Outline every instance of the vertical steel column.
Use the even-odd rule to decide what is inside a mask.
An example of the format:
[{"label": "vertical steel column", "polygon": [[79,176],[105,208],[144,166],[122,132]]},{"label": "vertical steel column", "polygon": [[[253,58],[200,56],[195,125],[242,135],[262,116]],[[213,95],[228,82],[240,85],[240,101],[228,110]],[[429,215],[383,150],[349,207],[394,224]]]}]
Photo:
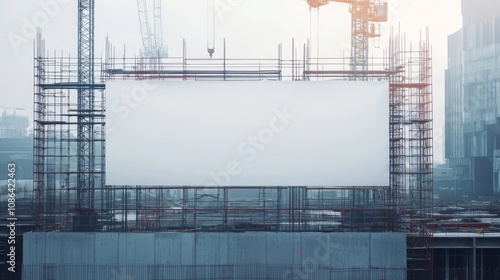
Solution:
[{"label": "vertical steel column", "polygon": [[282,198],[281,200],[282,194],[282,187],[278,187],[277,190],[276,206],[277,210],[276,219],[276,230],[277,232],[281,230],[281,204]]},{"label": "vertical steel column", "polygon": [[94,124],[94,51],[94,0],[78,0],[78,85],[79,83],[77,106],[78,110],[77,133],[78,140],[77,145],[77,166],[78,170],[77,181],[77,189],[78,209],[76,230],[93,230],[92,218],[88,219],[87,215],[94,207],[94,173],[95,169]]},{"label": "vertical steel column", "polygon": [[34,125],[33,170],[34,190],[36,193],[36,203],[37,207],[36,212],[36,225],[38,230],[43,230],[44,220],[44,196],[46,176],[45,163],[45,155],[46,145],[45,140],[46,104],[44,88],[39,85],[46,83],[45,70],[45,60],[43,56],[45,52],[45,48],[44,42],[40,33],[38,33],[37,36],[35,54],[35,70],[34,77],[35,81],[34,98]]},{"label": "vertical steel column", "polygon": [[473,237],[472,240],[473,240],[472,257],[472,280],[476,280],[477,278],[477,265],[476,260],[477,256],[476,247],[476,237]]},{"label": "vertical steel column", "polygon": [[223,221],[224,229],[227,229],[228,225],[228,217],[229,199],[229,187],[225,186],[224,189],[224,214]]},{"label": "vertical steel column", "polygon": [[[352,15],[351,28],[352,31],[351,36],[351,60],[350,65],[351,71],[366,71],[368,68],[368,63],[369,33],[368,35],[370,0],[357,0],[356,3],[351,4],[350,10]],[[367,80],[368,78],[365,73],[356,74],[351,75],[350,80]]]},{"label": "vertical steel column", "polygon": [[156,56],[158,60],[158,65],[160,60],[160,59],[164,54],[163,44],[162,17],[162,9],[161,0],[154,0],[153,4],[154,24],[154,40],[155,56]]},{"label": "vertical steel column", "polygon": [[445,279],[448,280],[450,279],[449,272],[450,272],[449,263],[449,250],[447,247],[445,250]]},{"label": "vertical steel column", "polygon": [[182,228],[186,228],[187,226],[187,215],[188,193],[188,189],[185,187],[183,187],[182,190]]}]

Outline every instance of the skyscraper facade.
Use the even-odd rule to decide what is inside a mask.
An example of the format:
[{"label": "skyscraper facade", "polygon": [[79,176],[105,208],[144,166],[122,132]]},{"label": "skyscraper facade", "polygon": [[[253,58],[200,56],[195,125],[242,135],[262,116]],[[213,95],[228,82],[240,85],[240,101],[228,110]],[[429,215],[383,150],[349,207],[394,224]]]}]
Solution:
[{"label": "skyscraper facade", "polygon": [[445,124],[446,128],[445,155],[459,182],[458,188],[473,195],[488,196],[500,192],[500,64],[500,0],[462,0],[463,28],[448,37],[448,68],[446,72],[446,86],[445,95],[446,111]]}]

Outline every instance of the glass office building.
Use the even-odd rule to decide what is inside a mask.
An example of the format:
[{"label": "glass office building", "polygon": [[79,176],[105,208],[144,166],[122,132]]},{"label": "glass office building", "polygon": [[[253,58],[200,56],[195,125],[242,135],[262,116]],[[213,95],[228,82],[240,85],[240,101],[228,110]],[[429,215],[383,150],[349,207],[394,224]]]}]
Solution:
[{"label": "glass office building", "polygon": [[446,117],[445,122],[446,130],[445,155],[459,180],[457,188],[465,194],[476,196],[488,196],[500,193],[500,60],[500,0],[462,0],[463,28],[448,37],[448,68],[446,72]]}]

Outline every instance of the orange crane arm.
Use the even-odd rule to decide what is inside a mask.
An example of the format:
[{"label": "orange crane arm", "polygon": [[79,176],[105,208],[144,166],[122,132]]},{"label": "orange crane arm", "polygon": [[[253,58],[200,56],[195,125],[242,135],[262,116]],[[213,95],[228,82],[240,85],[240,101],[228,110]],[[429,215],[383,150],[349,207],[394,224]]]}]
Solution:
[{"label": "orange crane arm", "polygon": [[358,1],[354,0],[307,0],[308,5],[312,8],[319,8],[319,7],[327,4],[330,2],[340,2],[345,3],[354,4]]},{"label": "orange crane arm", "polygon": [[386,22],[388,17],[388,8],[387,3],[381,3],[377,0],[306,0],[310,8],[318,8],[331,2],[338,2],[350,4],[350,11],[352,16],[351,29],[351,57],[350,68],[354,73],[350,79],[355,80],[360,79],[365,81],[366,78],[363,73],[368,70],[368,55],[369,46],[368,39],[372,37],[376,37],[380,36],[374,22]]}]

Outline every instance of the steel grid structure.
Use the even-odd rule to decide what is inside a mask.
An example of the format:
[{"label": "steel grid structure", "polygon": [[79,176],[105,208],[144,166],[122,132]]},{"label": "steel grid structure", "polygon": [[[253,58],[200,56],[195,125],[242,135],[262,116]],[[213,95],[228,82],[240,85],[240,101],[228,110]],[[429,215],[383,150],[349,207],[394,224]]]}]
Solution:
[{"label": "steel grid structure", "polygon": [[[390,84],[390,130],[390,190],[388,206],[397,211],[399,221],[394,224],[400,227],[393,230],[401,230],[408,233],[408,266],[410,279],[430,279],[432,274],[433,249],[432,242],[432,233],[428,225],[432,219],[433,205],[433,175],[432,171],[433,157],[433,126],[432,61],[428,30],[416,45],[407,44],[404,36],[392,32],[389,46],[388,55],[384,60],[382,68],[376,63],[380,60],[375,59],[368,70],[361,72],[367,80],[388,80]],[[306,67],[305,73],[306,79],[327,77],[348,79],[354,73],[340,68],[330,61],[328,67],[324,64],[320,67],[329,70],[313,71],[314,67]]]},{"label": "steel grid structure", "polygon": [[[255,231],[298,232],[390,232],[397,217],[395,211],[386,207],[385,202],[388,191],[387,187],[356,188],[348,187],[324,187],[320,188],[300,187],[237,187],[173,186],[107,186],[107,189],[94,189],[96,201],[106,207],[100,213],[97,226],[97,231],[132,232],[192,231]],[[60,231],[73,231],[71,215],[71,209],[77,205],[77,188],[69,187],[56,193],[56,206],[51,220],[56,222],[49,229]]]},{"label": "steel grid structure", "polygon": [[[202,230],[229,231],[407,231],[409,238],[409,267],[417,279],[430,271],[432,259],[431,234],[427,227],[432,211],[432,89],[430,48],[428,41],[421,40],[415,49],[405,44],[401,36],[393,35],[387,57],[372,58],[367,70],[352,72],[349,58],[311,58],[305,45],[300,60],[294,45],[292,59],[283,59],[283,47],[278,45],[277,58],[261,59],[234,59],[225,57],[209,59],[189,58],[185,52],[182,57],[156,58],[154,67],[148,57],[115,57],[113,47],[108,43],[103,61],[94,59],[94,72],[100,83],[93,83],[93,113],[86,116],[94,127],[92,142],[95,148],[93,171],[80,170],[75,159],[78,149],[78,117],[81,112],[74,94],[83,84],[71,82],[77,80],[78,59],[62,56],[45,56],[43,40],[39,37],[35,65],[35,187],[38,204],[37,219],[40,230],[80,231],[84,230],[111,231],[166,231],[170,230],[193,231]],[[193,186],[105,186],[105,107],[104,89],[106,80],[281,80],[306,81],[333,79],[348,80],[354,75],[365,75],[366,80],[387,80],[390,84],[390,114],[388,118],[390,129],[390,185],[370,188],[361,188],[354,186],[331,186],[315,189],[304,187],[271,186],[265,189],[253,187],[243,188],[219,187],[211,189]],[[83,228],[75,223],[76,210],[80,208],[78,193],[92,193],[95,224],[90,228]],[[86,174],[93,178],[94,185],[83,187],[79,183],[79,175]],[[249,200],[242,199],[238,191],[248,191]]]},{"label": "steel grid structure", "polygon": [[[102,80],[97,84],[93,82],[89,85],[86,80],[79,81],[81,75],[78,75],[81,64],[79,58],[67,57],[62,55],[47,57],[43,40],[39,33],[36,47],[35,60],[34,127],[34,190],[36,194],[37,216],[37,226],[39,230],[49,230],[60,222],[57,218],[61,211],[70,211],[66,214],[74,220],[70,224],[75,226],[74,230],[87,231],[93,231],[93,222],[86,218],[98,217],[90,214],[95,212],[94,208],[103,209],[102,205],[95,205],[93,188],[100,189],[104,187],[105,181],[104,174],[105,170],[104,166],[105,114],[104,84]],[[58,194],[69,187],[78,188],[77,194],[79,203],[70,207],[65,207],[67,199]],[[100,62],[92,59],[92,76],[101,77]],[[81,133],[86,134],[81,139]]]},{"label": "steel grid structure", "polygon": [[390,103],[390,148],[392,205],[397,209],[401,217],[410,221],[402,229],[408,233],[408,259],[409,279],[430,279],[432,275],[432,264],[433,260],[432,247],[432,234],[428,225],[432,221],[433,203],[433,126],[432,81],[432,63],[430,51],[428,32],[426,38],[419,41],[414,48],[413,44],[407,45],[403,37],[399,35],[393,36],[390,47],[390,53],[392,69],[398,69],[399,73],[391,76],[390,81],[391,88]]}]

